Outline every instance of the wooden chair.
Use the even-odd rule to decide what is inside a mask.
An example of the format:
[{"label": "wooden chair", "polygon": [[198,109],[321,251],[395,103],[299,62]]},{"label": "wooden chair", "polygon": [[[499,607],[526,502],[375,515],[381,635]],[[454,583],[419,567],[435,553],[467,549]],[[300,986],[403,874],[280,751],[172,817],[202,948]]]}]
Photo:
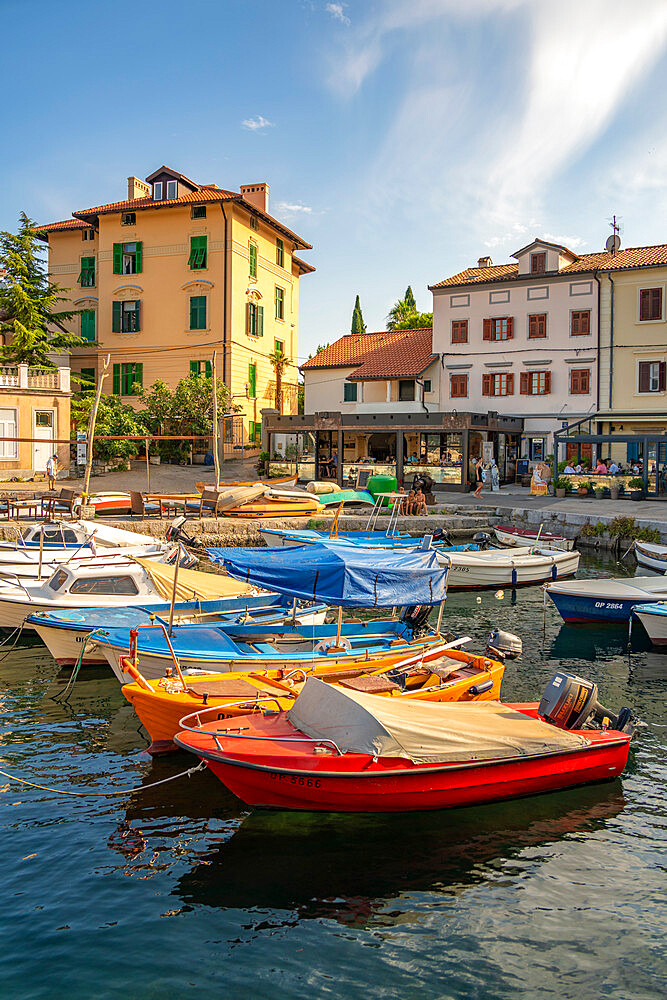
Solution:
[{"label": "wooden chair", "polygon": [[68,513],[72,520],[74,516],[73,509],[77,495],[76,491],[63,488],[58,495],[43,497],[41,513],[43,517],[52,518]]},{"label": "wooden chair", "polygon": [[199,507],[199,518],[203,517],[207,514],[211,514],[216,517],[218,516],[218,502],[222,492],[218,490],[207,487],[205,487],[202,492]]},{"label": "wooden chair", "polygon": [[162,508],[160,502],[150,501],[146,501],[142,494],[137,491],[130,491],[130,500],[131,508],[130,513],[132,520],[135,515],[143,518],[147,516],[156,515],[162,517]]}]

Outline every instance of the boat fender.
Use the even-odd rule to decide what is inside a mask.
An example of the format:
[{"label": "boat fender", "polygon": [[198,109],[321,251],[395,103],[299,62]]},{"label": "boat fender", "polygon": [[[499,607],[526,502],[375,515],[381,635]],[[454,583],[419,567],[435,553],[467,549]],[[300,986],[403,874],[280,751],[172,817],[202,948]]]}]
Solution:
[{"label": "boat fender", "polygon": [[511,582],[512,586],[516,586],[518,581],[518,576],[516,567],[513,567],[512,570],[511,578]]},{"label": "boat fender", "polygon": [[553,562],[551,570],[551,574],[552,580],[556,580],[558,575],[558,568],[555,562]]},{"label": "boat fender", "polygon": [[474,685],[468,689],[468,693],[477,696],[490,690],[493,688],[493,679],[488,679],[488,680]]}]

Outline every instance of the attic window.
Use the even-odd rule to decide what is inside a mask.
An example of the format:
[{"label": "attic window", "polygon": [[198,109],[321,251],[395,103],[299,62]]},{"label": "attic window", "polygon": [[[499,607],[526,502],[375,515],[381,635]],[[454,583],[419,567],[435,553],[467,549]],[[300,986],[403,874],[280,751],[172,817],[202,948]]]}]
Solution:
[{"label": "attic window", "polygon": [[250,218],[250,228],[254,230],[258,230],[258,222],[257,218],[253,215],[251,215]]},{"label": "attic window", "polygon": [[193,206],[191,210],[191,217],[193,220],[206,218],[206,205],[199,205],[197,206]]},{"label": "attic window", "polygon": [[125,226],[136,225],[136,213],[132,212],[127,213],[123,213],[121,217],[121,225]]},{"label": "attic window", "polygon": [[167,192],[166,196],[168,200],[172,200],[177,198],[177,181],[173,180],[174,181],[168,181],[166,188]]},{"label": "attic window", "polygon": [[540,252],[531,254],[531,274],[541,274],[546,272],[546,252]]},{"label": "attic window", "polygon": [[153,200],[163,200],[163,182],[155,182],[153,185]]}]

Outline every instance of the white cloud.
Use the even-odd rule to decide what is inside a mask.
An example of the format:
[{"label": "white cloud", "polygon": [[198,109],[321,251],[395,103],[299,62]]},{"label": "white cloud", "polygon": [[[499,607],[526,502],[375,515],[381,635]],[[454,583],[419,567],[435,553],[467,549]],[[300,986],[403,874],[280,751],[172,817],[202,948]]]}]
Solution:
[{"label": "white cloud", "polygon": [[265,118],[261,115],[256,116],[256,117],[243,120],[241,124],[244,129],[252,131],[262,130],[270,127],[274,127],[274,123]]},{"label": "white cloud", "polygon": [[298,203],[278,202],[275,207],[276,212],[280,215],[285,216],[296,216],[311,215],[313,211],[312,207]]},{"label": "white cloud", "polygon": [[348,5],[341,2],[330,2],[325,4],[325,10],[335,19],[347,26],[351,25],[350,19],[344,12],[344,8]]}]

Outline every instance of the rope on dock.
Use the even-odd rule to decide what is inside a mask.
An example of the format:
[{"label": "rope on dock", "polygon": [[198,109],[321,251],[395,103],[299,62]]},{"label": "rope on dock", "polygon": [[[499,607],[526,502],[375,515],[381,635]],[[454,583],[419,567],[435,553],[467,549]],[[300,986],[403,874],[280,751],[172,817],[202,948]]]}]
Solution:
[{"label": "rope on dock", "polygon": [[81,792],[62,790],[31,782],[0,769],[0,774],[9,779],[34,788],[58,794],[80,797],[93,796],[109,797],[129,794],[161,785],[185,776],[190,777],[195,773],[205,768],[205,762],[201,761],[198,765],[187,770],[158,781],[146,785],[142,785],[129,789],[106,792],[99,792],[91,791]]}]

